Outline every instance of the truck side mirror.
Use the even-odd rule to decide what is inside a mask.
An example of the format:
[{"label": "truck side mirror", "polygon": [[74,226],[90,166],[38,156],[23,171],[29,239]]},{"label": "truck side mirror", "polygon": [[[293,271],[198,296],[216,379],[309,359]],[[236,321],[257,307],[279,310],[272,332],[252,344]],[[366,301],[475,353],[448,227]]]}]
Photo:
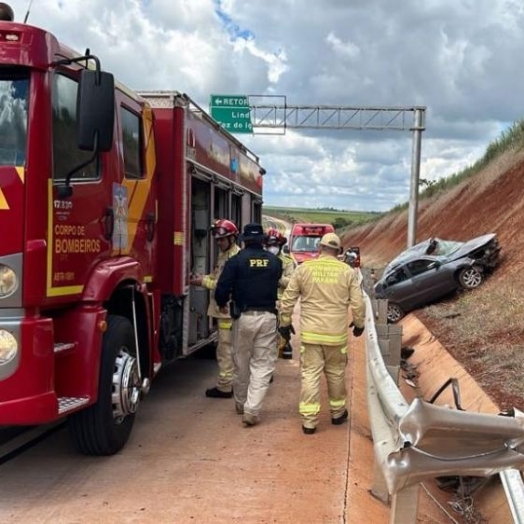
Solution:
[{"label": "truck side mirror", "polygon": [[115,93],[114,78],[111,73],[89,70],[81,71],[77,100],[78,132],[78,147],[83,150],[99,152],[107,152],[112,148],[115,111]]},{"label": "truck side mirror", "polygon": [[282,249],[283,253],[288,254],[289,254],[289,247],[288,245],[284,245]]}]

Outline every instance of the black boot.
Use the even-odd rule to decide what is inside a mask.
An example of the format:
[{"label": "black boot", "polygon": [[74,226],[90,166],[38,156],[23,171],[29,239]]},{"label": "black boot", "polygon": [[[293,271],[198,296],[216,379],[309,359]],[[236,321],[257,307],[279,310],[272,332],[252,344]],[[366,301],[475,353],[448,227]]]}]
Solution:
[{"label": "black boot", "polygon": [[331,422],[332,422],[333,425],[340,425],[344,423],[348,418],[349,415],[347,410],[345,410],[343,414],[340,417],[336,418],[332,418]]},{"label": "black boot", "polygon": [[232,390],[231,392],[225,392],[220,390],[216,387],[213,388],[207,389],[205,393],[206,397],[211,398],[232,398],[233,394]]},{"label": "black boot", "polygon": [[291,346],[288,341],[282,352],[282,358],[285,359],[292,359],[293,357],[293,350]]}]

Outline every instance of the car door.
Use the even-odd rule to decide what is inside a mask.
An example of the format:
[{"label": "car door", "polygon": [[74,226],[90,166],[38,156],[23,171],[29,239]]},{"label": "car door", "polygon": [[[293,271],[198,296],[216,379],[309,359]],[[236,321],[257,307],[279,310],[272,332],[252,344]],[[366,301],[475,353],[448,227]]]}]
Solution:
[{"label": "car door", "polygon": [[415,290],[410,276],[404,266],[400,266],[385,279],[385,285],[383,288],[383,296],[391,302],[397,303],[401,308],[406,310],[410,308],[413,301]]},{"label": "car door", "polygon": [[456,289],[456,283],[445,267],[441,260],[431,257],[424,257],[419,259],[413,260],[406,264],[407,269],[411,276],[414,289],[413,297],[414,301],[413,307],[417,307],[421,305],[426,304],[438,299]]}]

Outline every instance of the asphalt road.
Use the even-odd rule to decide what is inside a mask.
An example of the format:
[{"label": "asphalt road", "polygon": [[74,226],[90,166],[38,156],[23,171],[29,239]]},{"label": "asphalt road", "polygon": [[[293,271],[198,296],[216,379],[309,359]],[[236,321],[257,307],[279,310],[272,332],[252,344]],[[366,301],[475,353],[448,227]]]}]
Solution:
[{"label": "asphalt road", "polygon": [[[0,519],[1,523],[68,524],[101,521],[105,523],[144,522],[160,523],[285,522],[323,523],[346,522],[349,477],[350,425],[332,426],[326,409],[317,435],[303,436],[297,412],[299,373],[298,360],[280,361],[264,407],[261,424],[251,428],[244,428],[231,400],[207,399],[203,390],[213,384],[216,366],[213,360],[188,359],[163,370],[154,383],[150,394],[141,407],[131,439],[123,452],[107,459],[78,456],[69,444],[66,431],[60,431],[27,452],[1,466]],[[382,506],[364,491],[371,505]],[[385,516],[372,522],[388,522]]]},{"label": "asphalt road", "polygon": [[0,427],[0,451],[2,446],[16,437],[28,431],[29,428],[23,427],[8,427],[2,426],[4,427]]},{"label": "asphalt road", "polygon": [[[368,522],[383,524],[389,522],[389,507],[369,494],[373,483],[373,450],[367,418],[365,379],[365,355],[363,337],[352,342],[348,374],[351,420],[342,426],[331,425],[323,386],[321,423],[315,435],[303,435],[297,411],[300,375],[297,357],[298,339],[294,336],[295,359],[278,361],[274,383],[270,386],[259,425],[244,429],[231,399],[207,399],[204,390],[215,382],[216,364],[213,360],[191,359],[178,362],[161,372],[140,409],[131,439],[120,453],[112,457],[86,457],[76,454],[69,443],[66,430],[59,430],[44,441],[1,466],[0,519],[1,524],[78,524],[100,522],[105,524],[138,523],[170,524],[273,523],[323,524]],[[421,495],[419,522],[447,522],[430,499]]]}]

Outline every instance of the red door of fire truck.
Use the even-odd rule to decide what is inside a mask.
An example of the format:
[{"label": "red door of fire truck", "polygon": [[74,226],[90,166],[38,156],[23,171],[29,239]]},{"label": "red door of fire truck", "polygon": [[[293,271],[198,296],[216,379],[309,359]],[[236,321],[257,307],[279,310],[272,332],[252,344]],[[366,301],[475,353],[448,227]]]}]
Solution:
[{"label": "red door of fire truck", "polygon": [[73,194],[66,198],[59,198],[59,187],[64,185],[67,175],[90,156],[92,152],[79,150],[76,143],[76,96],[78,88],[78,81],[74,73],[64,71],[53,74],[53,171],[49,195],[48,260],[46,295],[50,301],[60,297],[65,301],[82,294],[86,283],[94,266],[102,260],[110,256],[112,235],[112,194],[108,189],[115,180],[110,179],[110,173],[116,173],[114,156],[103,155],[72,175],[70,179]]},{"label": "red door of fire truck", "polygon": [[[47,291],[48,297],[81,294],[94,268],[100,261],[109,257],[128,256],[139,263],[144,281],[151,281],[154,267],[154,245],[156,229],[155,196],[152,185],[155,168],[154,141],[152,131],[152,115],[150,110],[143,111],[139,103],[117,91],[116,103],[119,116],[117,120],[117,147],[112,148],[119,154],[109,153],[101,156],[100,161],[91,163],[70,179],[73,189],[71,197],[62,199],[53,196],[53,210],[49,232],[51,237],[48,245],[51,252]],[[65,175],[82,160],[70,152],[79,152],[74,143],[76,135],[73,129],[68,129],[69,121],[62,121],[60,115],[73,113],[73,108],[63,109],[75,95],[77,84],[75,79],[65,74],[55,74],[55,84],[53,134],[54,160],[53,184],[63,185]]]}]

